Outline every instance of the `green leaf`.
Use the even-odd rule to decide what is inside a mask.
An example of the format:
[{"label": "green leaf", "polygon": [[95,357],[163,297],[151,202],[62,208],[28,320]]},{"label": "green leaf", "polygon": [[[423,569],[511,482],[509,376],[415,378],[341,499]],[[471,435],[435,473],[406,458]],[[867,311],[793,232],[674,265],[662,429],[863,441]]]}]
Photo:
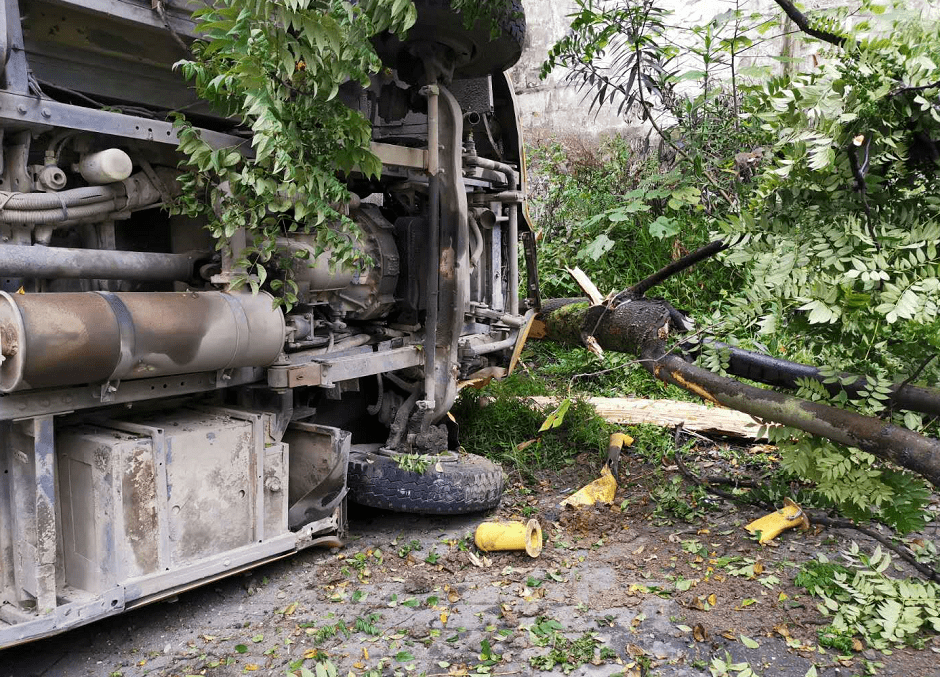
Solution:
[{"label": "green leaf", "polygon": [[565,415],[570,407],[572,402],[570,398],[564,398],[559,404],[548,416],[537,431],[540,433],[560,427],[564,420]]},{"label": "green leaf", "polygon": [[616,245],[615,241],[610,239],[606,234],[601,234],[578,252],[577,256],[581,259],[588,259],[596,261],[609,251]]},{"label": "green leaf", "polygon": [[648,226],[649,233],[655,237],[662,239],[673,236],[679,233],[680,227],[678,221],[664,216],[659,216],[652,222]]},{"label": "green leaf", "polygon": [[749,637],[740,634],[740,641],[748,648],[752,649],[756,649],[760,646],[758,642]]}]

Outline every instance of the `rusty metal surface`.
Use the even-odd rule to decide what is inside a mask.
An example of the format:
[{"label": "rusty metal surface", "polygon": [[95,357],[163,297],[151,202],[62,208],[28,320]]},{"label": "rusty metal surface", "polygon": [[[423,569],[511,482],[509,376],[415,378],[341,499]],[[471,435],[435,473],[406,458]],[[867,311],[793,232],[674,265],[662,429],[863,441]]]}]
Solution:
[{"label": "rusty metal surface", "polygon": [[428,168],[429,158],[428,150],[391,144],[373,142],[370,148],[372,153],[376,155],[384,164],[399,166],[423,170]]},{"label": "rusty metal surface", "polygon": [[11,295],[0,292],[0,326],[6,334],[15,329],[16,358],[0,366],[0,390],[7,392],[18,389],[61,386],[266,365],[276,361],[284,341],[284,318],[268,294],[230,294],[221,292],[151,293],[115,293],[105,292]]},{"label": "rusty metal surface", "polygon": [[[269,559],[320,543],[333,543],[344,528],[343,496],[350,433],[336,429],[298,424],[292,443],[298,446],[297,460],[315,464],[314,482],[297,503],[302,507],[319,506],[312,518],[306,509],[297,521],[298,533],[288,531],[288,445],[270,440],[275,414],[242,409],[201,407],[97,419],[94,423],[72,423],[55,432],[51,415],[3,426],[0,456],[0,592],[0,647],[44,636],[160,598]],[[319,460],[304,453],[306,441],[326,452]],[[325,436],[325,446],[310,438],[311,430]]]},{"label": "rusty metal surface", "polygon": [[200,561],[282,535],[286,532],[287,446],[279,443],[265,443],[264,433],[267,414],[210,408],[177,410],[115,419],[100,419],[96,424],[67,428],[60,435],[59,463],[61,471],[65,569],[68,584],[76,589],[99,593],[114,587],[175,571]]},{"label": "rusty metal surface", "polygon": [[289,506],[288,522],[292,529],[307,523],[328,517],[346,494],[346,480],[352,433],[337,428],[298,422],[293,422],[287,431],[284,438],[291,450],[290,459],[289,484],[287,493]]},{"label": "rusty metal surface", "polygon": [[447,89],[442,87],[439,100],[442,179],[441,184],[441,250],[439,274],[440,283],[434,376],[436,384],[434,406],[430,419],[433,423],[440,420],[448,412],[456,397],[456,382],[459,338],[470,299],[469,260],[469,229],[467,195],[461,180],[463,163],[462,149],[463,129],[462,112],[456,99]]},{"label": "rusty metal surface", "polygon": [[[263,378],[263,368],[242,368],[226,372],[228,379],[219,381],[216,371],[122,382],[111,395],[111,403],[129,405],[136,402],[152,400],[156,397],[170,397],[200,393],[258,382]],[[31,417],[46,414],[59,414],[102,407],[101,386],[82,386],[39,390],[26,390],[0,395],[0,422]]]},{"label": "rusty metal surface", "polygon": [[194,266],[197,260],[210,258],[209,252],[193,252],[178,254],[66,248],[58,247],[2,245],[0,249],[0,277],[67,278],[106,279],[148,281],[191,281],[194,276]]},{"label": "rusty metal surface", "polygon": [[51,294],[0,295],[0,326],[11,328],[21,321],[22,329],[16,337],[16,360],[0,365],[0,389],[6,392],[25,385],[36,388],[106,380],[119,360],[121,352],[120,332],[118,322],[106,300],[98,294],[69,294],[66,303],[58,302],[63,295]]},{"label": "rusty metal surface", "polygon": [[408,346],[389,350],[357,354],[341,357],[328,357],[316,358],[309,363],[286,366],[274,366],[268,369],[268,383],[273,387],[288,387],[315,386],[330,387],[339,382],[370,375],[391,372],[423,364],[424,356],[420,346]]}]

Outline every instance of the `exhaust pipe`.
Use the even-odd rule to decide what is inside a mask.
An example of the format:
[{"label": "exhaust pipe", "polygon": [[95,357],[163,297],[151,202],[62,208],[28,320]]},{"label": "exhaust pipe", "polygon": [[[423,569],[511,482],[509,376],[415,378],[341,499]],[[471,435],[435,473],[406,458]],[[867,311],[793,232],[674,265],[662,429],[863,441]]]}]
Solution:
[{"label": "exhaust pipe", "polygon": [[285,323],[282,311],[273,305],[273,298],[266,293],[191,292],[177,293],[123,293],[99,292],[20,294],[0,293],[0,392],[154,377],[246,367],[265,367],[277,360],[285,340]]}]

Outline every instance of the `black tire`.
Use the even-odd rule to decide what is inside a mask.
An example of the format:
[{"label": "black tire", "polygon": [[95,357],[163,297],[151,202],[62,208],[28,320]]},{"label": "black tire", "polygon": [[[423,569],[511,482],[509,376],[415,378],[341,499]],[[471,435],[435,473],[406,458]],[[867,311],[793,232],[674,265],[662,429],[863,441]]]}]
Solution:
[{"label": "black tire", "polygon": [[415,42],[432,42],[445,44],[452,48],[457,56],[454,78],[476,78],[507,70],[519,60],[523,49],[526,32],[526,22],[521,0],[507,0],[504,15],[498,19],[500,33],[494,40],[491,34],[491,23],[488,17],[479,19],[469,28],[464,27],[464,19],[451,8],[450,0],[414,0],[418,15],[415,25],[408,31],[407,40],[403,43],[390,34],[385,34],[375,41],[376,50],[386,64],[396,67],[402,62],[413,59],[408,53],[408,46]]},{"label": "black tire", "polygon": [[462,514],[483,511],[496,507],[499,503],[503,488],[503,473],[499,465],[477,455],[461,454],[454,460],[441,462],[442,473],[431,466],[422,474],[401,469],[391,457],[375,454],[353,453],[350,457],[347,480],[350,500],[366,506],[408,513],[444,515]]}]

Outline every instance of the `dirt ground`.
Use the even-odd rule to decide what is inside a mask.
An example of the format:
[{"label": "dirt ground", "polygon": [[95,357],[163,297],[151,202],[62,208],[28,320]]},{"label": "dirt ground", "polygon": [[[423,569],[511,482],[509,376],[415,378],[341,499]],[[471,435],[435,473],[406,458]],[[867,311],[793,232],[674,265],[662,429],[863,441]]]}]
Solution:
[{"label": "dirt ground", "polygon": [[[905,649],[886,655],[866,648],[847,657],[818,645],[817,632],[825,623],[814,601],[792,583],[798,566],[821,552],[834,556],[853,540],[872,548],[858,533],[826,530],[784,532],[775,547],[759,546],[742,528],[760,512],[719,502],[697,522],[664,524],[654,519],[648,483],[657,471],[625,451],[615,506],[571,511],[559,507],[557,502],[598,474],[596,458],[582,457],[565,471],[544,474],[535,487],[512,481],[495,514],[445,518],[412,516],[351,507],[350,540],[341,550],[312,550],[184,594],[170,603],[159,603],[43,641],[0,652],[0,677],[100,675],[114,677],[260,674],[284,675],[303,666],[315,675],[318,660],[333,663],[339,675],[433,676],[547,674],[699,677],[708,674],[714,657],[731,664],[730,677],[748,677],[747,668],[764,677],[805,677],[808,673],[826,677],[876,674],[902,677],[940,677],[940,639],[928,640],[921,650]],[[516,552],[481,554],[472,545],[472,532],[484,518],[539,519],[546,544],[538,559]]]}]

